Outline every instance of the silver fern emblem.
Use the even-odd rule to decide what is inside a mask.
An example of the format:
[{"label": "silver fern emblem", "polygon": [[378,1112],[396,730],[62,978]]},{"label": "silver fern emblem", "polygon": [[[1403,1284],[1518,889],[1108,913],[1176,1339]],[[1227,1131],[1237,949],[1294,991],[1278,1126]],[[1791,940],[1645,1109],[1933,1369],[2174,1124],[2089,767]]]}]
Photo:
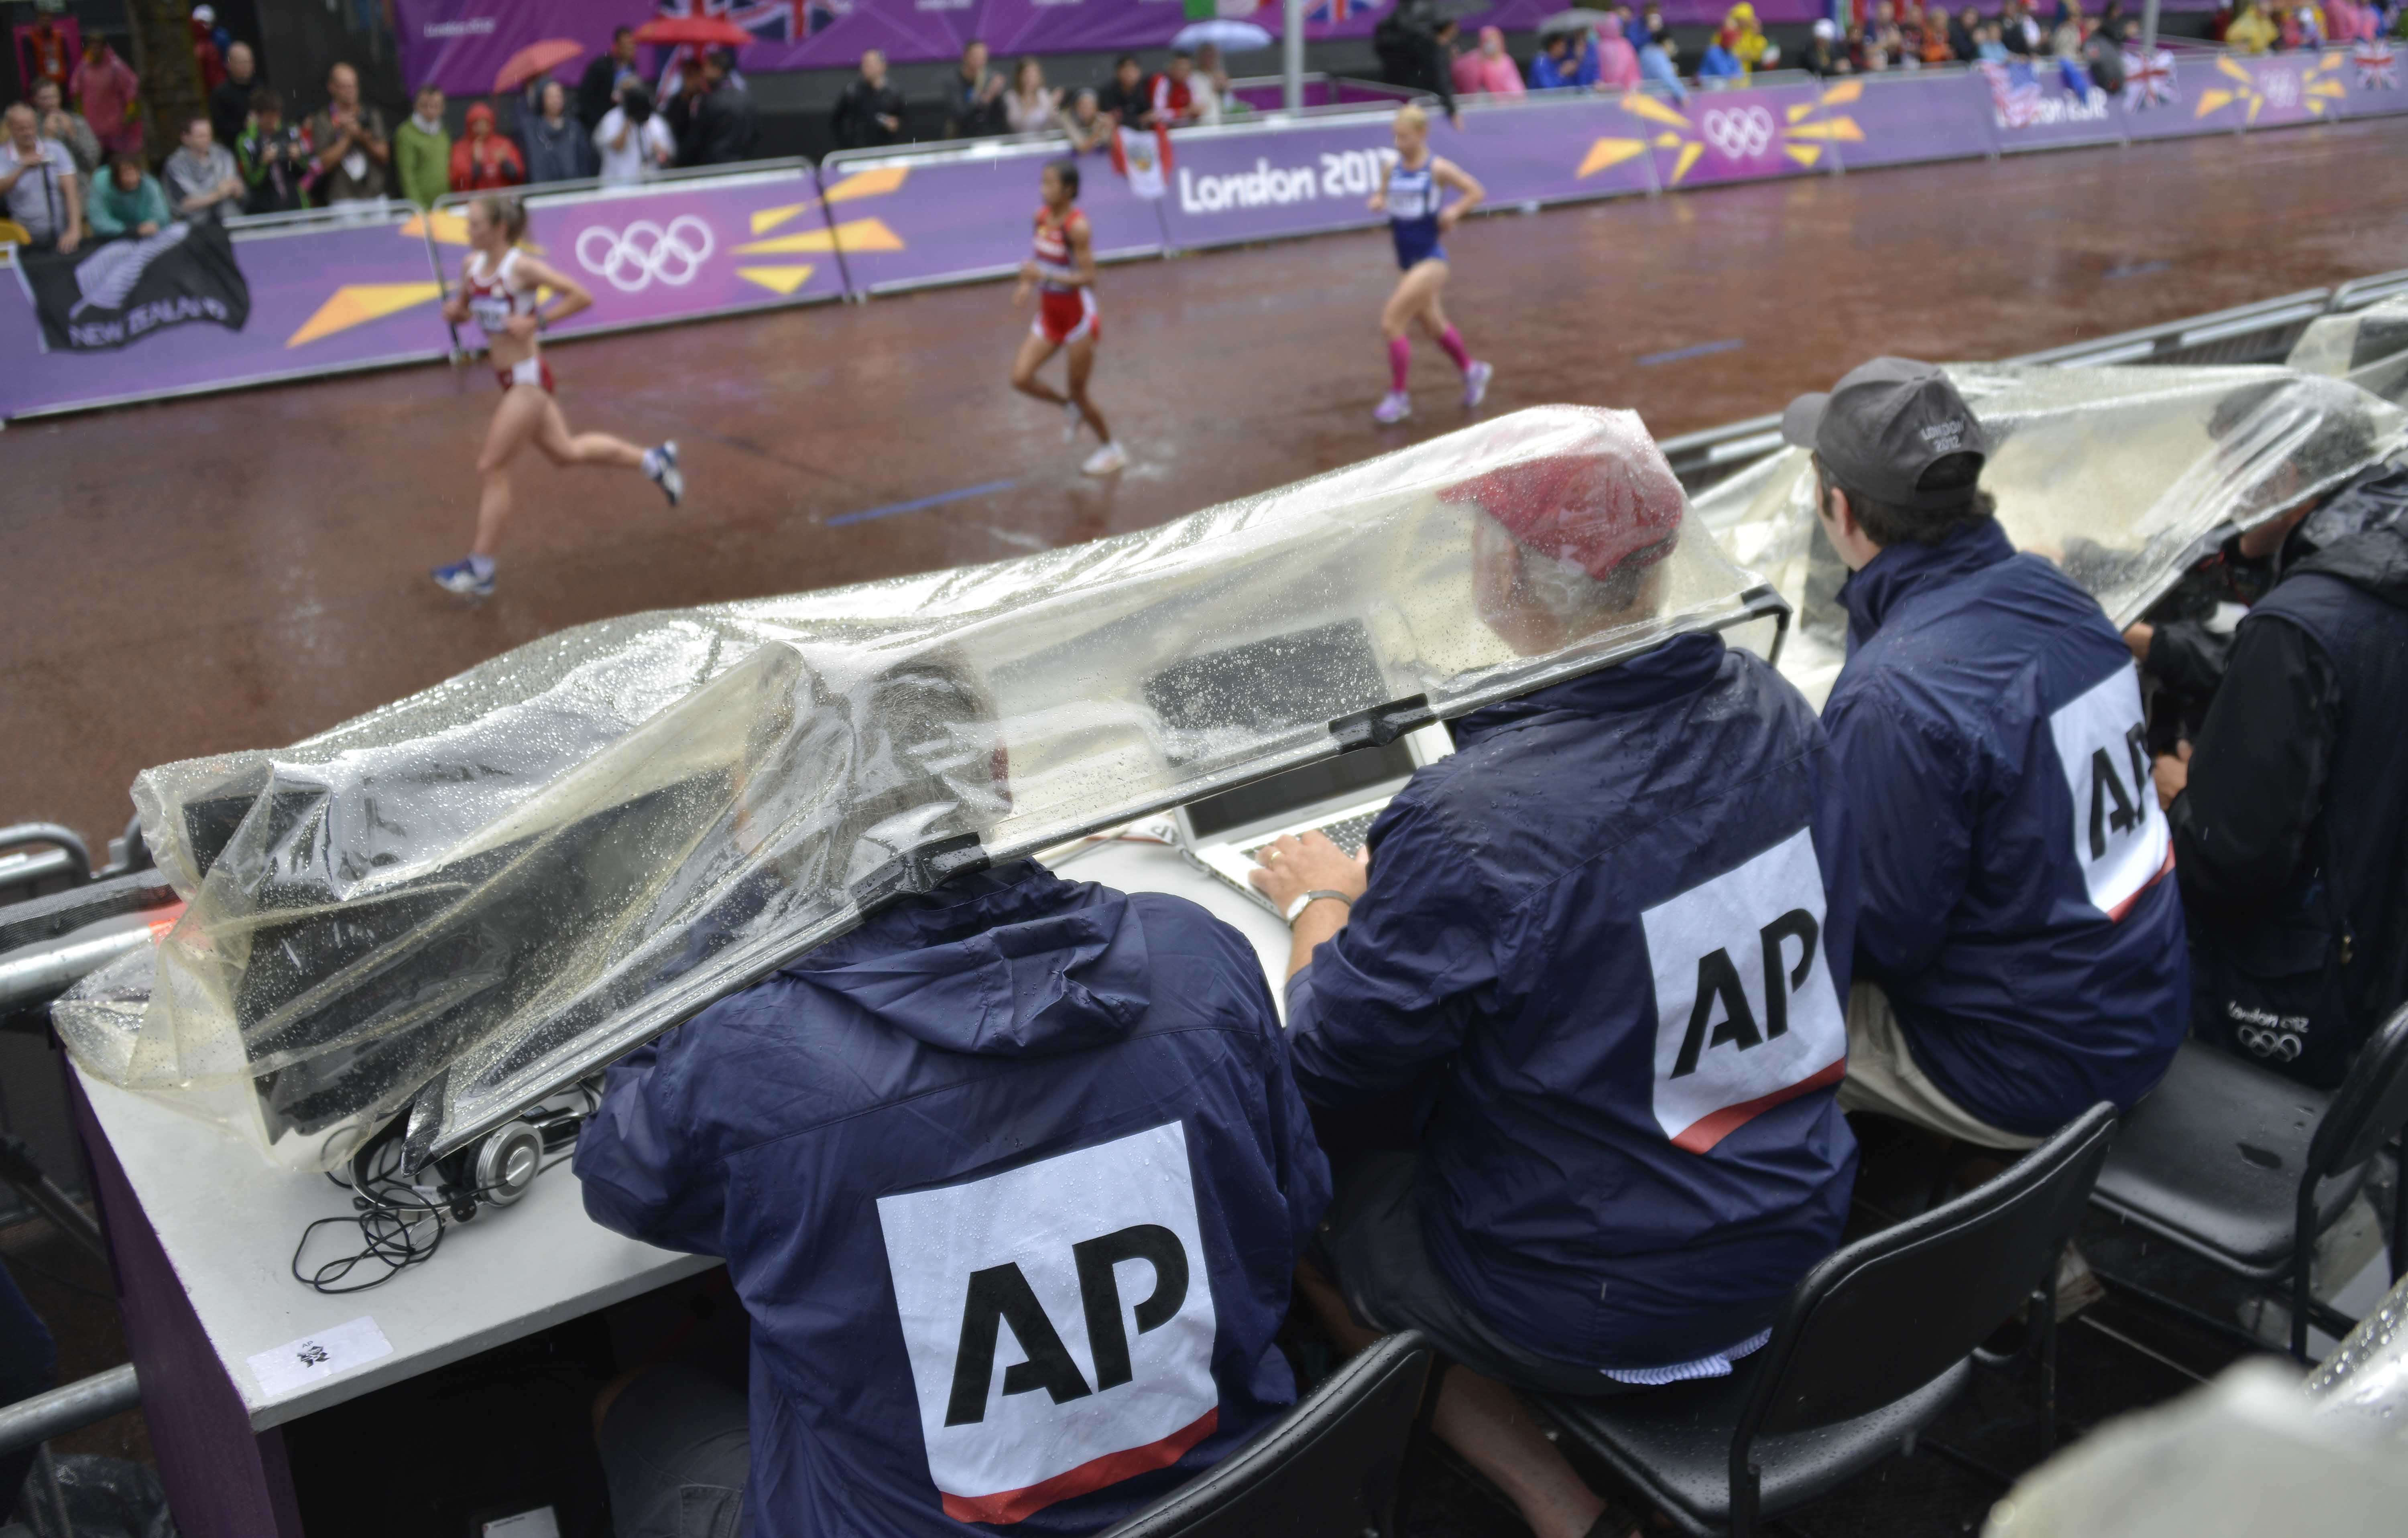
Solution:
[{"label": "silver fern emblem", "polygon": [[74,272],[82,297],[69,312],[71,320],[88,308],[121,309],[148,267],[162,255],[182,242],[190,233],[190,225],[179,221],[146,238],[104,246],[78,265]]}]

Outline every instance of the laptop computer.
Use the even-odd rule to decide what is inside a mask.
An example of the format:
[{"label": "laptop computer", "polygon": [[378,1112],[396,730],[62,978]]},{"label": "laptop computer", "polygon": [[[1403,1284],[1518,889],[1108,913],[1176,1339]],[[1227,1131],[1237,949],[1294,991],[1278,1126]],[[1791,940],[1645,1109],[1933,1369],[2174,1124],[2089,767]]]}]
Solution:
[{"label": "laptop computer", "polygon": [[[1207,756],[1214,733],[1235,730],[1254,738],[1345,715],[1386,696],[1386,685],[1361,622],[1347,620],[1237,646],[1182,662],[1146,680],[1143,692],[1168,733],[1168,749],[1175,762]],[[1442,725],[1411,733],[1383,748],[1361,748],[1193,802],[1174,814],[1177,844],[1183,857],[1266,908],[1273,907],[1247,880],[1257,851],[1281,836],[1319,830],[1350,853],[1360,849],[1371,822],[1418,767],[1453,751],[1452,738]]]}]

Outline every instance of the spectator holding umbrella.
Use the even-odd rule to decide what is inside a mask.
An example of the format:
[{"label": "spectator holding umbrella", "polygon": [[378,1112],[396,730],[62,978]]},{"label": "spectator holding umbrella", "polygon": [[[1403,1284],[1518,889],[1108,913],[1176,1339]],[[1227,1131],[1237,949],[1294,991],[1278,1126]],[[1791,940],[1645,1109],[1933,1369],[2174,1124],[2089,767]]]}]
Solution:
[{"label": "spectator holding umbrella", "polygon": [[528,182],[533,183],[566,181],[593,177],[596,168],[590,134],[568,112],[568,91],[559,80],[546,80],[538,93],[538,112],[523,129]]},{"label": "spectator holding umbrella", "polygon": [[694,135],[687,148],[686,164],[707,165],[736,164],[750,158],[758,129],[757,110],[741,78],[736,73],[733,51],[724,48],[710,50],[701,60],[696,101],[693,110]]},{"label": "spectator holding umbrella", "polygon": [[525,163],[516,144],[495,130],[495,115],[491,107],[481,102],[470,107],[466,116],[463,137],[452,145],[449,164],[449,185],[452,192],[485,192],[523,184],[528,179]]}]

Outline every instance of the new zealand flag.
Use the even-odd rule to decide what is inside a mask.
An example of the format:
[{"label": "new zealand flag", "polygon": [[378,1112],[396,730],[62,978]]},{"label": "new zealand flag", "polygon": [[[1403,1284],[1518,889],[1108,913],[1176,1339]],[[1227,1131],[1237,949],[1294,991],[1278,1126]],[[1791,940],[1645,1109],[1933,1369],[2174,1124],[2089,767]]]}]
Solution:
[{"label": "new zealand flag", "polygon": [[214,221],[171,223],[149,237],[110,242],[65,255],[21,250],[17,260],[39,317],[46,350],[107,350],[120,349],[165,328],[205,321],[240,332],[248,320],[251,296],[225,229]]}]

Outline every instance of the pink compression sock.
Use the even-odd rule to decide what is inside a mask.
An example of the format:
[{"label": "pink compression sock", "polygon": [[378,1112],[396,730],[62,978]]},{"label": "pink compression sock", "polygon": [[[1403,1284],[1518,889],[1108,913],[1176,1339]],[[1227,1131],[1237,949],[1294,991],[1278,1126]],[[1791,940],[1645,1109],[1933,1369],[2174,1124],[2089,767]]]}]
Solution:
[{"label": "pink compression sock", "polygon": [[1392,389],[1400,392],[1406,391],[1411,353],[1411,344],[1407,338],[1398,337],[1389,340],[1388,351],[1392,376]]},{"label": "pink compression sock", "polygon": [[1460,369],[1468,372],[1472,361],[1455,327],[1450,323],[1439,338],[1440,345]]}]

